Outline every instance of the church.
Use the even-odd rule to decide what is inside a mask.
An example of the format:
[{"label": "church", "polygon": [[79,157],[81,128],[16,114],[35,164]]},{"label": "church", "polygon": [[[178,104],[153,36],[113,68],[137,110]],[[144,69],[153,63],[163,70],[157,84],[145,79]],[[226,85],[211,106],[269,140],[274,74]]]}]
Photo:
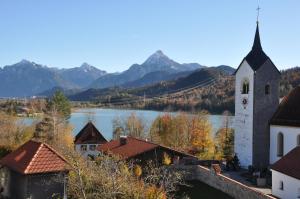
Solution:
[{"label": "church", "polygon": [[279,97],[280,72],[271,60],[262,49],[259,30],[259,23],[257,23],[254,42],[251,50],[242,61],[235,72],[235,131],[234,150],[240,161],[241,167],[246,168],[250,166],[258,169],[271,168],[272,174],[272,194],[281,198],[300,198],[300,102],[300,87],[297,87],[280,101]]}]

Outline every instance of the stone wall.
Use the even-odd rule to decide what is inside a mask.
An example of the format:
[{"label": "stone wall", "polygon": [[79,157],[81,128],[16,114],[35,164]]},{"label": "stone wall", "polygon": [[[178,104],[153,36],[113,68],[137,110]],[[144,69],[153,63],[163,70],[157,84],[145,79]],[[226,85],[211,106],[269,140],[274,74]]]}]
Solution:
[{"label": "stone wall", "polygon": [[264,194],[236,181],[221,174],[217,174],[213,171],[206,168],[202,166],[196,165],[191,165],[187,166],[181,166],[177,167],[187,172],[187,179],[190,180],[198,180],[227,194],[234,198],[251,199],[275,199],[274,197],[267,195]]}]

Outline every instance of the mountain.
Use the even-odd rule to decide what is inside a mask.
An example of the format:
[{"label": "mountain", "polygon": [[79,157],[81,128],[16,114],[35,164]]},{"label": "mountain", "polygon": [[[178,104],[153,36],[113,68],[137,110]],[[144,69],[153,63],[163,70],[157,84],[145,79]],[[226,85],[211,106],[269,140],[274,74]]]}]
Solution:
[{"label": "mountain", "polygon": [[[120,86],[127,83],[143,78],[147,74],[155,72],[166,72],[170,74],[173,74],[186,71],[191,71],[205,67],[196,63],[186,64],[180,64],[174,61],[165,55],[162,51],[158,50],[153,54],[141,65],[137,64],[133,64],[129,69],[119,74],[108,74],[103,76],[99,78],[91,84],[90,88],[104,88],[116,86]],[[162,80],[158,77],[158,81]]]},{"label": "mountain", "polygon": [[86,63],[84,63],[79,67],[78,67],[67,69],[63,69],[58,71],[64,79],[70,82],[71,82],[81,88],[87,87],[89,85],[94,81],[100,77],[106,74],[107,74],[107,72],[99,69]]},{"label": "mountain", "polygon": [[58,86],[66,88],[73,88],[77,86],[71,83],[72,82],[67,81],[63,78],[54,70],[45,66],[31,62],[27,60],[23,60],[13,65],[3,67],[2,70],[0,67],[0,77],[1,81],[0,88],[0,97],[20,97],[36,95],[36,94],[48,89]]},{"label": "mountain", "polygon": [[68,89],[61,87],[58,86],[54,87],[50,89],[44,91],[35,95],[45,97],[50,97],[54,95],[55,93],[55,92],[59,91],[63,92],[65,96],[73,95],[77,93],[81,92],[84,90],[77,88],[75,88],[71,89],[73,88]]}]

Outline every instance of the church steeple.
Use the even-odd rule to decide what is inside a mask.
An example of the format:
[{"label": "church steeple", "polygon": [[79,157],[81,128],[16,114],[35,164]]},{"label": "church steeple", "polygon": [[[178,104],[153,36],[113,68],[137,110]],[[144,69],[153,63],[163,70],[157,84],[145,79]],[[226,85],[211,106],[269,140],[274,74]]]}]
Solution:
[{"label": "church steeple", "polygon": [[261,41],[260,41],[259,26],[259,22],[257,21],[256,31],[253,45],[252,50],[262,50]]},{"label": "church steeple", "polygon": [[258,21],[257,23],[255,35],[254,42],[252,48],[252,49],[245,58],[246,60],[254,71],[258,70],[269,58],[264,52],[262,48],[260,39],[259,28]]}]

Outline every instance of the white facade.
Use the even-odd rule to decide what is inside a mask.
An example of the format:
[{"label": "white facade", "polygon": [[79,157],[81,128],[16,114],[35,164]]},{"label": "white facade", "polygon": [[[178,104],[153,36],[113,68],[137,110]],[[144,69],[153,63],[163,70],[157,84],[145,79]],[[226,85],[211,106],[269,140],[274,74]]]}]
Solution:
[{"label": "white facade", "polygon": [[282,132],[283,138],[283,156],[285,155],[294,148],[300,144],[300,127],[281,126],[277,125],[271,125],[270,128],[270,164],[272,164],[279,160],[282,156],[278,156],[278,134]]},{"label": "white facade", "polygon": [[81,154],[82,156],[86,157],[91,156],[96,157],[99,153],[99,152],[96,148],[101,144],[76,144],[75,146],[75,150]]},{"label": "white facade", "polygon": [[295,199],[300,198],[300,180],[286,175],[282,173],[272,170],[272,193],[273,195],[282,199]]},{"label": "white facade", "polygon": [[[235,134],[234,149],[240,161],[241,167],[247,167],[252,164],[252,155],[253,151],[252,147],[253,137],[253,100],[254,76],[254,72],[245,59],[241,65],[236,74],[235,93]],[[248,94],[242,94],[243,83],[245,80],[249,82],[249,90]],[[247,103],[243,104],[243,99],[246,99]]]}]

